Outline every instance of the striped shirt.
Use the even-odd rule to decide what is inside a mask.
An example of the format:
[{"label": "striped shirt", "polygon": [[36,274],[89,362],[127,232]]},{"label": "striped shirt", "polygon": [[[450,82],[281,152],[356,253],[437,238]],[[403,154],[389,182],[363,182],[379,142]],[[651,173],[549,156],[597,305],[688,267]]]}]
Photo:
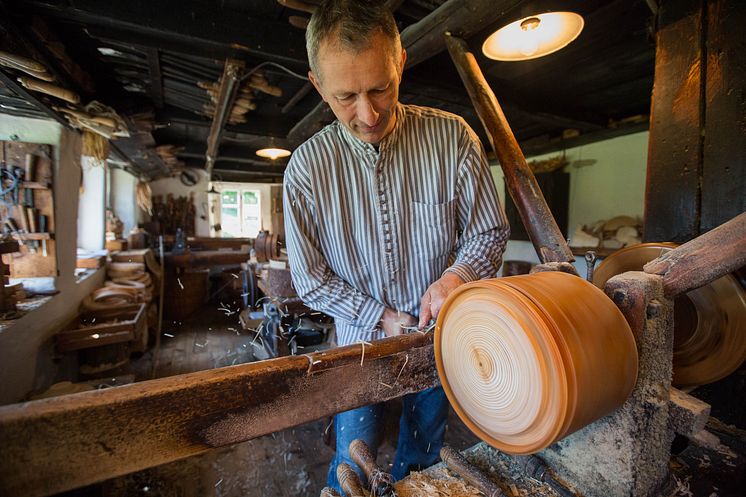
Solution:
[{"label": "striped shirt", "polygon": [[307,141],[293,153],[286,170],[284,185],[284,210],[287,248],[293,283],[306,305],[334,317],[338,345],[384,338],[379,322],[385,307],[418,317],[421,295],[446,271],[453,271],[465,281],[495,277],[500,265],[509,230],[480,141],[463,119],[455,115],[434,109],[397,104],[395,128],[375,147],[354,137],[338,120],[329,125]]}]

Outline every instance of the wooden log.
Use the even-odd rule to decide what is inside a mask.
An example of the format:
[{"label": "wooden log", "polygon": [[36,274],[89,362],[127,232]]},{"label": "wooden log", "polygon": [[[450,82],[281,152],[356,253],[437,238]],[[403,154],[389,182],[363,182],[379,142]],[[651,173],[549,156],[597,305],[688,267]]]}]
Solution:
[{"label": "wooden log", "polygon": [[446,34],[446,45],[466,88],[498,158],[505,175],[506,184],[540,260],[544,262],[573,262],[575,258],[558,227],[533,174],[529,167],[494,94],[485,79],[474,57],[465,41]]},{"label": "wooden log", "polygon": [[458,474],[469,484],[478,489],[481,493],[487,497],[504,497],[505,495],[501,490],[497,484],[492,481],[481,471],[466,460],[459,452],[448,446],[444,446],[440,452],[441,458],[448,468]]},{"label": "wooden log", "polygon": [[249,261],[249,256],[246,252],[236,251],[205,250],[203,251],[187,252],[182,254],[166,254],[165,259],[166,265],[188,268],[206,267],[219,265],[238,264]]},{"label": "wooden log", "polygon": [[0,407],[0,445],[4,453],[0,461],[0,495],[22,495],[28,497],[49,495],[205,452],[213,448],[234,444],[368,404],[383,401],[437,385],[438,380],[434,362],[432,336],[417,333],[381,340],[369,345],[358,344],[301,356],[291,356],[137,383],[120,387]]},{"label": "wooden log", "polygon": [[662,275],[665,294],[669,299],[705,285],[741,267],[746,265],[746,211],[722,225],[686,243],[648,263],[644,267],[645,273]]}]

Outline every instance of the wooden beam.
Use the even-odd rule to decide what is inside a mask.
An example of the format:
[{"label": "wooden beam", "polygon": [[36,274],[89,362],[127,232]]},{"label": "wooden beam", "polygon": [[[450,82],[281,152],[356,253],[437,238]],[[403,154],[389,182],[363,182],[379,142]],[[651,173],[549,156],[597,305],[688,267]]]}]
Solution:
[{"label": "wooden beam", "polygon": [[[667,25],[657,32],[657,42],[654,85],[652,97],[650,130],[645,199],[645,208],[643,241],[655,242],[666,241],[685,242],[698,235],[700,222],[699,185],[701,175],[702,157],[703,115],[701,101],[702,87],[703,27],[702,12],[698,7],[696,12]],[[661,3],[661,22],[667,23],[666,15],[677,15],[670,9],[701,2],[687,0]]]},{"label": "wooden beam", "polygon": [[149,68],[150,94],[154,102],[156,108],[160,109],[163,108],[164,103],[163,98],[163,80],[161,70],[159,50],[156,48],[147,47],[146,50]]},{"label": "wooden beam", "polygon": [[208,135],[207,142],[207,148],[205,157],[206,161],[206,170],[209,178],[211,175],[212,171],[216,158],[217,160],[218,151],[225,124],[229,116],[230,111],[233,106],[235,99],[245,67],[244,63],[240,61],[230,59],[226,59],[224,70],[221,80],[216,103],[215,104],[215,112]]},{"label": "wooden beam", "polygon": [[473,0],[466,2],[459,0],[448,0],[420,21],[405,28],[401,34],[402,45],[407,51],[406,68],[412,67],[425,60],[439,53],[445,49],[444,36],[447,31],[457,37],[467,38],[492,24],[520,4],[521,0]]},{"label": "wooden beam", "polygon": [[574,262],[575,259],[548,206],[534,176],[529,167],[494,94],[484,78],[473,54],[469,52],[466,42],[462,39],[446,35],[446,45],[483,124],[505,175],[506,185],[539,258],[543,262]]},{"label": "wooden beam", "polygon": [[746,211],[717,228],[686,243],[648,263],[644,267],[645,273],[662,275],[665,295],[671,298],[708,284],[729,273],[746,265]]},{"label": "wooden beam", "polygon": [[242,56],[256,57],[307,68],[303,33],[287,29],[286,23],[236,14],[234,10],[195,0],[133,0],[123,3],[92,0],[76,0],[73,4],[40,0],[17,5],[25,10],[59,19],[85,24],[91,36],[139,44],[191,55],[199,55],[221,59]]},{"label": "wooden beam", "polygon": [[746,67],[743,50],[746,45],[746,3],[741,0],[719,0],[707,2],[707,41],[705,47],[707,64],[704,68],[706,76],[703,99],[705,103],[703,155],[700,232],[705,232],[746,210],[746,140],[743,133],[746,128],[746,112],[744,106],[744,89],[746,85]]},{"label": "wooden beam", "polygon": [[238,443],[364,405],[387,400],[437,385],[438,379],[433,356],[432,334],[413,334],[381,340],[369,345],[358,344],[300,356],[291,356],[148,381],[119,387],[0,407],[0,445],[4,454],[0,461],[0,495],[22,495],[26,497],[49,495],[202,453],[211,449]]}]

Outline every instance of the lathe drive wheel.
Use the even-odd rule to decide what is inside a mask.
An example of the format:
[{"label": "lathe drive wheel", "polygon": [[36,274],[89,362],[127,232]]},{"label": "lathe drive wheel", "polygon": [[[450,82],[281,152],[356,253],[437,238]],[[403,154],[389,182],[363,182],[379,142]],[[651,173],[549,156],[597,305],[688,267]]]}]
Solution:
[{"label": "lathe drive wheel", "polygon": [[[676,298],[674,304],[673,384],[680,387],[703,385],[719,380],[735,371],[746,359],[746,293],[734,276],[727,275]],[[613,276],[628,271],[642,271],[644,265],[676,247],[674,243],[646,243],[627,247],[615,252],[604,260],[594,272],[594,284],[600,288]]]},{"label": "lathe drive wheel", "polygon": [[448,298],[439,314],[435,335],[435,359],[440,379],[452,406],[462,420],[480,439],[509,454],[530,454],[539,450],[609,413],[623,404],[631,392],[637,377],[638,359],[636,345],[630,328],[620,311],[604,293],[579,277],[557,272],[546,272],[534,274],[474,282],[461,286]]}]

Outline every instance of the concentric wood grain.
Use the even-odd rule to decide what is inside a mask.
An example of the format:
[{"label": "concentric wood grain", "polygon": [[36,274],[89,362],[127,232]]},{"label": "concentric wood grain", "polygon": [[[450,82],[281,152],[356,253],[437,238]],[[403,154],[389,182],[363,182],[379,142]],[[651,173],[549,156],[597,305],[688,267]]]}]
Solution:
[{"label": "concentric wood grain", "polygon": [[635,383],[637,367],[637,352],[629,327],[619,311],[603,293],[578,277],[559,273],[540,273],[471,283],[460,287],[447,301],[439,316],[435,337],[436,362],[443,386],[456,412],[479,437],[503,451],[515,454],[533,453],[623,404]]}]

